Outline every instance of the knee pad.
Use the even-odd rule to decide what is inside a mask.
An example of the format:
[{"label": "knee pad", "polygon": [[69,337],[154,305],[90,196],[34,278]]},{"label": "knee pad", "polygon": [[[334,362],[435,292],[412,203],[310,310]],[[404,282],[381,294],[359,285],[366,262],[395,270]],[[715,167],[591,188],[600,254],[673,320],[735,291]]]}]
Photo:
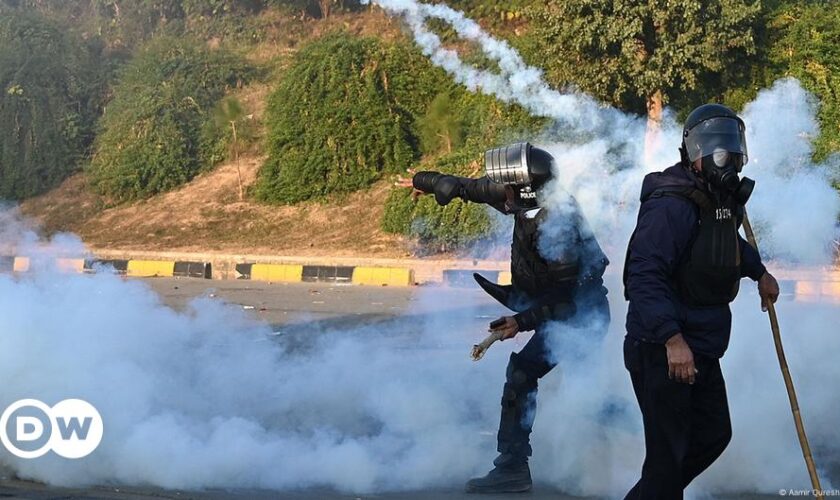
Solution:
[{"label": "knee pad", "polygon": [[513,399],[518,395],[524,396],[537,388],[537,379],[530,374],[522,360],[516,353],[512,353],[507,367],[506,374],[505,395],[509,391],[513,393]]},{"label": "knee pad", "polygon": [[503,388],[502,403],[503,408],[514,408],[516,404],[518,393],[515,387],[510,383],[505,383]]},{"label": "knee pad", "polygon": [[533,374],[535,368],[534,364],[517,353],[511,353],[506,373],[507,382],[519,385],[525,385],[532,381],[535,385],[537,378]]}]

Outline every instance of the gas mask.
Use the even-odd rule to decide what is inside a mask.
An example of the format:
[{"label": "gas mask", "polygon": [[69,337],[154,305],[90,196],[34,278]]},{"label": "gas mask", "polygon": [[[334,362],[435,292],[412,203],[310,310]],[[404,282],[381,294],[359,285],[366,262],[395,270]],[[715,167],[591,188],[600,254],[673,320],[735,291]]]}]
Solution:
[{"label": "gas mask", "polygon": [[713,187],[731,196],[740,205],[746,204],[755,186],[755,180],[739,176],[748,159],[744,123],[733,112],[732,116],[716,116],[697,122],[684,130],[682,152],[685,159],[692,164],[699,158],[702,165],[702,177]]},{"label": "gas mask", "polygon": [[730,195],[739,205],[745,205],[753,192],[756,182],[748,177],[738,178],[746,159],[745,155],[733,153],[720,149],[709,155],[702,157],[702,176],[709,184]]}]

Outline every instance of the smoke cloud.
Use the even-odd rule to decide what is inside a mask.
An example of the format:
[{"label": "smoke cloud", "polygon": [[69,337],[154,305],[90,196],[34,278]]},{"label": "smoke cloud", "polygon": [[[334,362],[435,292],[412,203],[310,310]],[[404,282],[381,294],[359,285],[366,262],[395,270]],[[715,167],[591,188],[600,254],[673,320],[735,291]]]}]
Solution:
[{"label": "smoke cloud", "polygon": [[[50,454],[36,460],[21,460],[4,451],[1,459],[21,476],[59,485],[115,483],[149,485],[171,488],[241,487],[283,489],[325,485],[352,492],[416,488],[462,478],[490,451],[475,442],[491,421],[497,403],[487,396],[501,383],[500,359],[470,366],[468,342],[451,347],[460,327],[482,334],[469,299],[445,311],[446,316],[427,322],[414,338],[410,318],[355,331],[311,332],[311,344],[303,345],[294,334],[275,336],[269,326],[246,318],[240,307],[228,306],[210,298],[198,298],[182,313],[166,307],[146,285],[107,273],[93,275],[59,274],[54,269],[0,277],[0,376],[5,382],[0,389],[0,405],[31,397],[52,403],[72,397],[88,400],[102,413],[106,432],[97,452],[81,460],[69,461]],[[66,253],[62,237],[37,243],[44,257]],[[421,315],[440,308],[430,293],[428,304],[421,300],[412,314]],[[28,245],[18,244],[18,252],[28,253]],[[398,334],[385,336],[382,327]]]},{"label": "smoke cloud", "polygon": [[[0,405],[30,396],[50,403],[75,396],[92,402],[104,417],[105,435],[98,451],[82,460],[67,461],[51,455],[24,461],[4,452],[1,459],[21,476],[59,485],[118,483],[180,488],[238,487],[284,489],[324,486],[352,492],[374,492],[460,486],[463,480],[491,466],[506,356],[526,339],[496,344],[479,364],[469,361],[469,347],[481,337],[488,320],[476,318],[505,312],[464,292],[456,305],[437,289],[421,289],[411,315],[364,328],[326,330],[300,341],[294,334],[274,335],[271,328],[212,298],[197,298],[185,311],[170,310],[146,285],[104,273],[92,275],[60,274],[37,267],[25,275],[0,277]],[[680,127],[667,117],[661,142],[669,148],[644,158],[642,151],[644,124],[637,118],[601,106],[585,95],[553,91],[506,43],[493,39],[460,13],[442,5],[429,5],[409,0],[375,0],[378,5],[405,18],[423,52],[465,86],[493,94],[563,123],[567,136],[549,132],[535,140],[557,158],[558,179],[543,192],[546,207],[562,207],[574,195],[613,264],[608,281],[613,321],[606,339],[595,345],[586,329],[557,328],[564,341],[556,353],[560,366],[541,381],[534,437],[533,476],[575,494],[622,496],[638,476],[643,456],[642,424],[620,353],[625,310],[618,273],[636,214],[642,176],[676,162]],[[744,172],[759,182],[749,207],[765,254],[791,263],[828,264],[840,206],[827,166],[811,164],[810,140],[817,132],[813,100],[795,80],[782,80],[744,109],[751,160]],[[757,294],[746,284],[734,307],[733,343],[723,362],[729,386],[735,438],[723,458],[693,485],[695,492],[755,491],[773,493],[782,488],[806,488],[808,484],[765,316],[760,313]],[[833,388],[840,384],[840,340],[833,325],[840,323],[839,307],[782,300],[779,313],[807,427],[820,465],[838,464],[840,402]],[[1,245],[19,252],[42,255],[46,267],[52,255],[83,253],[81,242],[70,234],[44,241],[11,211],[0,218]],[[444,19],[498,62],[500,74],[467,67],[424,26],[428,18]],[[561,220],[551,227],[555,237],[564,231]]]}]

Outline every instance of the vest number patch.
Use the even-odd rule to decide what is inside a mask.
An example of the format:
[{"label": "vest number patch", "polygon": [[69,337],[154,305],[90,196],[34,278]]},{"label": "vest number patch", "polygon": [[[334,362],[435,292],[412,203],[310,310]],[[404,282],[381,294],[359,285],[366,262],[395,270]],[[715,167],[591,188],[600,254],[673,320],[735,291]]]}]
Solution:
[{"label": "vest number patch", "polygon": [[727,208],[717,208],[716,211],[716,220],[726,220],[731,219],[732,215],[731,214],[731,209]]}]

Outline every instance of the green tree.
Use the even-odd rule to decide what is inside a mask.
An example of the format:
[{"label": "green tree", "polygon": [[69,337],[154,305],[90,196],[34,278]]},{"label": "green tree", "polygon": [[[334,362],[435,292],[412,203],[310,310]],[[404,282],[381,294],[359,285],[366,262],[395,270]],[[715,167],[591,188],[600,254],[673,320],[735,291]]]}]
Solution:
[{"label": "green tree", "polygon": [[179,38],[159,37],[151,41],[123,70],[113,92],[114,96],[100,122],[101,131],[95,142],[95,151],[89,170],[93,185],[101,193],[119,202],[149,196],[178,186],[192,179],[199,171],[210,167],[219,160],[219,141],[224,140],[219,128],[213,126],[212,111],[227,89],[237,86],[250,77],[252,70],[239,56],[220,50],[209,50],[201,43]]},{"label": "green tree", "polygon": [[210,135],[210,137],[216,137],[222,135],[228,135],[228,141],[219,141],[220,146],[227,142],[228,148],[227,157],[234,161],[237,169],[238,195],[240,201],[244,200],[244,191],[239,160],[240,153],[245,146],[254,139],[255,133],[250,119],[239,100],[232,97],[228,97],[221,100],[216,107],[213,116],[213,124],[218,132]]},{"label": "green tree", "polygon": [[0,199],[17,199],[37,194],[54,186],[77,169],[90,141],[96,111],[97,71],[82,41],[67,34],[59,26],[38,15],[6,11],[0,18]]},{"label": "green tree", "polygon": [[462,117],[455,112],[451,95],[447,92],[439,94],[432,102],[427,113],[420,121],[420,131],[424,152],[432,154],[444,150],[448,153],[452,153],[454,149],[460,147],[463,141],[464,126]]},{"label": "green tree", "polygon": [[832,1],[813,1],[809,2],[798,2],[788,5],[775,12],[770,24],[772,44],[768,51],[769,67],[771,71],[765,73],[762,88],[781,76],[794,76],[802,82],[804,87],[815,94],[820,100],[818,117],[821,125],[821,134],[814,142],[816,159],[822,160],[832,153],[840,152],[840,3]]},{"label": "green tree", "polygon": [[549,0],[531,11],[534,22],[533,39],[538,46],[536,50],[553,83],[560,85],[572,83],[600,98],[629,110],[647,113],[651,130],[660,124],[663,105],[672,97],[696,89],[701,79],[709,73],[719,74],[749,63],[748,56],[755,53],[754,26],[761,10],[760,0],[657,0],[645,2],[630,0]]},{"label": "green tree", "polygon": [[344,193],[363,188],[380,178],[383,172],[397,172],[409,167],[419,154],[419,142],[416,122],[445,80],[442,71],[432,68],[427,60],[413,50],[399,44],[388,45],[377,40],[336,33],[310,43],[299,51],[270,98],[266,119],[268,131],[268,159],[260,172],[255,194],[261,200],[278,203],[293,203],[335,192]]}]

